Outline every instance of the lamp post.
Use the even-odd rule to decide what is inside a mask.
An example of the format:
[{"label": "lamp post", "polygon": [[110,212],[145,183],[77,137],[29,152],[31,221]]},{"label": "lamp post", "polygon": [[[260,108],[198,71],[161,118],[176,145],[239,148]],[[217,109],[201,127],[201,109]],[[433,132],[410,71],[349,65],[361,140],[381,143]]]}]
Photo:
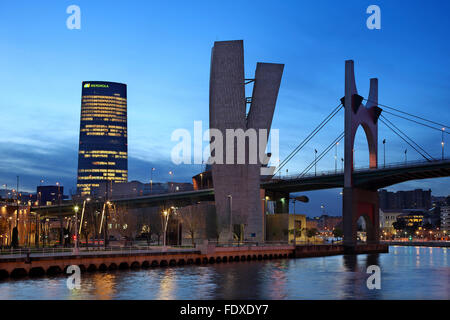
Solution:
[{"label": "lamp post", "polygon": [[407,163],[407,150],[406,148],[404,152],[405,154],[405,166]]},{"label": "lamp post", "polygon": [[441,141],[442,151],[442,160],[444,160],[444,137],[445,127],[443,127],[442,130],[442,137]]},{"label": "lamp post", "polygon": [[228,195],[227,197],[229,200],[229,206],[230,224],[229,228],[230,236],[230,242],[232,243],[234,239],[233,238],[233,231],[232,214],[232,195]]},{"label": "lamp post", "polygon": [[[74,253],[78,254],[78,212],[79,208],[77,205],[74,207],[75,215],[75,236],[74,249]],[[81,223],[80,224],[81,226]]]},{"label": "lamp post", "polygon": [[[78,232],[78,234],[81,234],[83,224],[85,209],[86,211],[86,202],[88,202],[92,199],[89,198],[87,198],[83,201],[83,205],[81,217],[80,224]],[[88,247],[89,240],[87,239],[86,247]]]},{"label": "lamp post", "polygon": [[167,226],[168,222],[169,214],[167,210],[166,210],[164,211],[163,212],[163,220],[164,224],[163,229],[163,251],[166,251],[166,242],[167,230]]},{"label": "lamp post", "polygon": [[38,212],[36,213],[35,230],[35,244],[37,249],[39,247],[40,229],[40,218],[39,211],[40,213],[39,207],[40,209],[42,194],[40,190],[37,195],[38,197]]},{"label": "lamp post", "polygon": [[150,181],[151,189],[151,195],[152,193],[152,185],[153,181],[152,177],[153,175],[153,171],[157,170],[154,168],[152,168],[151,171],[151,177]]},{"label": "lamp post", "polygon": [[105,250],[109,244],[108,227],[108,217],[110,210],[109,210],[112,203],[108,200],[106,203],[105,217],[104,232],[104,244]]},{"label": "lamp post", "polygon": [[[169,171],[169,175],[172,177],[169,179],[173,179],[173,173],[174,175],[173,171]],[[171,186],[172,192],[173,190],[173,183],[172,181]]]},{"label": "lamp post", "polygon": [[384,166],[383,166],[385,169],[386,161],[386,153],[385,151],[386,139],[383,139],[383,150]]},{"label": "lamp post", "polygon": [[60,187],[60,183],[58,182],[56,182],[58,197],[58,205],[59,203],[58,209],[60,225],[60,245],[62,248],[63,244],[64,238],[63,224],[61,212],[61,200]]},{"label": "lamp post", "polygon": [[335,161],[335,174],[337,174],[337,148],[339,144],[339,142],[336,142],[335,147],[335,157],[334,155]]},{"label": "lamp post", "polygon": [[314,167],[315,173],[315,177],[317,174],[316,166],[317,164],[317,151],[318,153],[317,149],[314,149],[315,155]]}]

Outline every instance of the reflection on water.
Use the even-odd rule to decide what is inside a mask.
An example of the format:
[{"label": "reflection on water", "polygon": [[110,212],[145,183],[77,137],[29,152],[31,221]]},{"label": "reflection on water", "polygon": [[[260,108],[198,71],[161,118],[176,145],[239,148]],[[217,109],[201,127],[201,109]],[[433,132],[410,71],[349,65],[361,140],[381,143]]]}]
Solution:
[{"label": "reflection on water", "polygon": [[[11,280],[0,282],[0,299],[446,299],[450,299],[450,269],[447,256],[448,248],[402,247],[390,247],[390,254],[377,254],[353,256],[349,255],[302,259],[280,260],[253,262],[226,263],[204,266],[190,266],[171,268],[160,268],[135,271],[120,271],[105,273],[82,274],[81,289],[72,291],[66,288],[66,277]],[[371,265],[379,265],[381,269],[381,290],[369,290],[366,286],[368,275],[365,270]]]}]

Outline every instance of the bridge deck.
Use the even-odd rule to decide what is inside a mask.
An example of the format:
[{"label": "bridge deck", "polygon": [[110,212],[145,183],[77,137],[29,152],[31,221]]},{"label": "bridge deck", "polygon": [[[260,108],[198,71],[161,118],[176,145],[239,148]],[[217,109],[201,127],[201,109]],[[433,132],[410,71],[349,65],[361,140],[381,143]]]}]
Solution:
[{"label": "bridge deck", "polygon": [[[450,176],[450,159],[446,159],[441,161],[425,162],[411,162],[407,164],[396,164],[387,166],[383,168],[373,169],[364,168],[355,170],[353,176],[355,186],[371,190],[375,190],[406,181]],[[262,182],[261,187],[267,190],[291,193],[296,192],[336,188],[342,188],[344,183],[343,173],[339,170],[337,173],[333,172],[319,173],[316,175],[306,175],[301,177],[295,176],[286,177],[282,179],[275,178],[269,181]],[[214,189],[203,189],[192,191],[171,193],[116,199],[111,200],[114,204],[127,206],[129,208],[139,208],[171,203],[175,205],[180,206],[191,204],[201,201],[214,201]],[[45,215],[58,215],[60,211],[62,215],[69,215],[73,214],[73,203],[66,203],[61,206],[61,211],[58,205],[38,207],[32,207],[32,211],[39,212]]]},{"label": "bridge deck", "polygon": [[[450,176],[450,160],[447,159],[442,161],[424,162],[423,161],[406,164],[400,164],[390,165],[383,168],[373,169],[366,168],[354,170],[353,177],[355,186],[371,190],[375,190],[406,181]],[[344,184],[344,176],[342,171],[335,172],[319,173],[316,175],[306,175],[302,177],[292,176],[281,179],[274,179],[270,181],[262,183],[262,187],[267,190],[274,191],[290,192],[308,191],[335,188],[342,188]]]}]

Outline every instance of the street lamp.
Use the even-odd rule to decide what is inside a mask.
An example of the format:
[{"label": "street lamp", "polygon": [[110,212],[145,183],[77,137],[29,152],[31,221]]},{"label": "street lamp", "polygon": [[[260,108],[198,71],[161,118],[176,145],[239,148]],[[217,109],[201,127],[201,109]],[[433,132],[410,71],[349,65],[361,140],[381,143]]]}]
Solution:
[{"label": "street lamp", "polygon": [[164,226],[163,240],[163,244],[164,252],[166,249],[166,242],[167,226],[168,222],[169,214],[167,210],[166,210],[164,211],[163,212],[163,218]]},{"label": "street lamp", "polygon": [[200,189],[203,189],[203,173],[200,173],[201,182],[200,185]]},{"label": "street lamp", "polygon": [[152,177],[153,175],[153,171],[157,170],[154,168],[152,168],[151,171],[151,177],[150,181],[151,187],[151,195],[152,193],[152,185],[153,181]]},{"label": "street lamp", "polygon": [[[77,226],[78,220],[78,213],[79,207],[77,205],[74,207],[75,215],[75,244],[74,242],[75,253],[78,253],[78,224]],[[80,224],[81,226],[81,223]]]},{"label": "street lamp", "polygon": [[63,224],[61,210],[61,201],[60,184],[61,183],[57,182],[56,183],[58,195],[58,209],[60,225],[60,237],[61,241],[60,242],[60,246],[63,246],[64,237]]},{"label": "street lamp", "polygon": [[[174,175],[173,171],[169,171],[169,175],[171,176],[171,179],[173,179],[173,173]],[[171,188],[173,191],[173,181],[171,184]]]},{"label": "street lamp", "polygon": [[232,225],[233,227],[232,220],[232,195],[228,195],[227,197],[229,200],[229,206],[230,222],[229,230],[230,234],[230,241],[233,242],[233,234]]},{"label": "street lamp", "polygon": [[386,159],[386,153],[385,151],[386,139],[383,139],[383,150],[384,166],[383,166],[385,169]]},{"label": "street lamp", "polygon": [[315,177],[317,174],[317,169],[316,171],[317,161],[317,151],[318,153],[317,149],[314,149],[315,155],[314,167],[315,169]]},{"label": "street lamp", "polygon": [[80,222],[80,225],[78,233],[81,234],[81,231],[84,218],[84,214],[85,210],[86,202],[88,202],[92,199],[89,198],[86,198],[83,202],[82,214]]},{"label": "street lamp", "polygon": [[335,147],[335,157],[334,155],[335,161],[335,174],[337,174],[337,148],[339,144],[339,142],[336,142]]},{"label": "street lamp", "polygon": [[444,160],[444,137],[445,127],[443,127],[442,130],[442,138],[441,142],[442,150],[442,160]]}]

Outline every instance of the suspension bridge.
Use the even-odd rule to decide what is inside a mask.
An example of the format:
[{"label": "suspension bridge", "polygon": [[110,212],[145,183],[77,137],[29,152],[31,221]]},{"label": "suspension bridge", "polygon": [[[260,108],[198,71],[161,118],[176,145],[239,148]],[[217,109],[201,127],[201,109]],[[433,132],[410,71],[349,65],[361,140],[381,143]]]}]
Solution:
[{"label": "suspension bridge", "polygon": [[[343,188],[344,245],[354,247],[356,243],[356,222],[362,216],[366,222],[368,243],[377,243],[379,239],[379,226],[378,217],[379,207],[377,190],[399,183],[413,180],[446,177],[450,176],[450,159],[444,158],[445,137],[450,133],[446,124],[404,111],[401,108],[379,103],[378,98],[378,79],[370,79],[370,90],[367,98],[359,95],[356,86],[353,60],[348,60],[345,65],[345,96],[340,99],[340,103],[307,135],[277,167],[272,177],[261,182],[261,188],[265,190],[265,195],[277,203],[277,212],[288,212],[288,203],[279,199],[289,199],[290,193],[333,188]],[[340,112],[344,112],[344,128],[320,153],[316,148],[314,160],[302,170],[293,174],[281,176],[281,170],[321,132]],[[129,208],[143,207],[171,203],[177,205],[185,205],[203,201],[211,201],[214,197],[214,189],[202,187],[202,183],[198,180],[199,189],[191,192],[172,193],[161,195],[150,195],[124,199],[110,199],[115,205],[125,205]],[[378,132],[380,123],[405,144],[405,161],[398,163],[386,163],[385,139],[383,139],[383,164],[379,164]],[[400,128],[394,119],[400,119],[426,130],[440,133],[441,157],[432,156],[432,152],[421,145],[407,134],[406,130]],[[369,146],[369,166],[365,168],[354,168],[354,146],[356,133],[360,125],[363,129]],[[343,141],[345,157],[341,158],[342,169],[338,170],[337,150],[334,154],[335,170],[317,172],[317,164]],[[73,214],[70,203],[63,208],[56,206],[33,208],[31,209],[49,215],[66,215]],[[421,160],[407,162],[408,147],[419,155]]]}]

